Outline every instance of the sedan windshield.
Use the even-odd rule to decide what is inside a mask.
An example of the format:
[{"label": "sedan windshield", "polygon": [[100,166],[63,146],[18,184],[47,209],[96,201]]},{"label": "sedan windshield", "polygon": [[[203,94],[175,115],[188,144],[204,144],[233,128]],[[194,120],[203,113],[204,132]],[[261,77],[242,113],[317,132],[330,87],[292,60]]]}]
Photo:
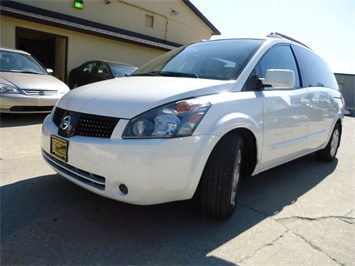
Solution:
[{"label": "sedan windshield", "polygon": [[48,74],[44,68],[32,57],[30,55],[19,53],[8,51],[0,51],[0,71],[5,72],[11,72],[37,74],[41,74],[46,75]]},{"label": "sedan windshield", "polygon": [[138,68],[136,67],[131,66],[119,65],[111,64],[110,67],[112,72],[115,77],[125,77],[123,76],[128,75],[135,71]]},{"label": "sedan windshield", "polygon": [[173,50],[149,62],[138,69],[133,75],[138,76],[146,75],[153,76],[163,76],[186,77],[225,80],[229,80],[236,79],[243,68],[260,45],[262,44],[263,40],[255,39],[241,39],[235,40],[232,39],[228,40],[219,40],[196,43],[191,45],[181,47]]}]

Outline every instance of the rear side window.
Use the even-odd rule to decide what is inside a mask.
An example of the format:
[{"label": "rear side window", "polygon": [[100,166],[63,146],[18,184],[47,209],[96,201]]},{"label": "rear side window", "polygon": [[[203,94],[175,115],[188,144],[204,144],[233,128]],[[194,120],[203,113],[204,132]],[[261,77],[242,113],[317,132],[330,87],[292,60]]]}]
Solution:
[{"label": "rear side window", "polygon": [[306,49],[297,46],[293,46],[297,59],[298,59],[303,79],[303,87],[326,87],[334,89],[338,89],[337,83],[333,73],[327,64],[319,57],[312,52]]}]

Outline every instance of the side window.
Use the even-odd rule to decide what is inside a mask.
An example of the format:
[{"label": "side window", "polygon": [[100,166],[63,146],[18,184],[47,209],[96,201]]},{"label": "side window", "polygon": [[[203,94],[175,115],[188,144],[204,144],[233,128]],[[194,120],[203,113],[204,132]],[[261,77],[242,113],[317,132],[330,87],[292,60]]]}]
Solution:
[{"label": "side window", "polygon": [[282,45],[284,46],[279,46],[273,47],[268,51],[264,55],[259,62],[256,67],[256,73],[259,78],[265,78],[267,69],[286,69],[294,71],[295,75],[295,84],[294,88],[299,88],[300,84],[298,70],[296,62],[292,51],[290,46]]},{"label": "side window", "polygon": [[97,68],[97,74],[102,77],[107,77],[109,76],[109,72],[108,67],[106,64],[100,64]]},{"label": "side window", "polygon": [[301,68],[301,72],[303,79],[303,87],[326,87],[336,89],[338,88],[336,80],[333,73],[330,69],[328,65],[319,57],[312,52],[301,47],[294,46],[295,53],[298,60]]},{"label": "side window", "polygon": [[295,84],[294,88],[300,88],[300,84],[299,73],[298,69],[293,52],[289,45],[279,45],[271,48],[267,51],[257,64],[251,73],[243,88],[243,91],[249,91],[258,90],[262,89],[262,84],[259,78],[265,78],[268,69],[286,69],[294,71],[295,75]]},{"label": "side window", "polygon": [[95,68],[96,62],[91,62],[86,65],[84,67],[82,71],[88,73],[92,73],[93,69]]}]

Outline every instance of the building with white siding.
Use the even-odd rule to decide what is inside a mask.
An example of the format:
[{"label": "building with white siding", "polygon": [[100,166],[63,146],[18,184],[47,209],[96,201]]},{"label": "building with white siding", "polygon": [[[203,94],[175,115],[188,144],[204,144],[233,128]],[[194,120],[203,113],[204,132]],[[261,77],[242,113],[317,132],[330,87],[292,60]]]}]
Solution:
[{"label": "building with white siding", "polygon": [[74,8],[75,0],[8,0],[0,2],[0,27],[1,33],[0,46],[21,49],[29,52],[39,59],[46,67],[54,70],[55,76],[66,82],[70,70],[88,60],[99,59],[122,62],[138,66],[167,51],[182,45],[206,39],[210,39],[211,35],[220,35],[220,33],[189,0],[171,0],[167,1],[153,0],[149,1],[139,0],[78,0],[83,4],[82,8]]},{"label": "building with white siding", "polygon": [[345,100],[345,106],[347,114],[352,116],[355,117],[355,74],[354,74],[335,73],[335,76],[337,80],[339,87],[340,90]]}]

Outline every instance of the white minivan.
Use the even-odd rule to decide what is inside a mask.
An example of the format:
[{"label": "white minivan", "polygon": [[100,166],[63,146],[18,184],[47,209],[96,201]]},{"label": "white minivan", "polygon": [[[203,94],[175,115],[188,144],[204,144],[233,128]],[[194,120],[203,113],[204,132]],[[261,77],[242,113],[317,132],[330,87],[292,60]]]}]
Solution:
[{"label": "white minivan", "polygon": [[333,161],[340,143],[344,113],[344,102],[333,73],[325,62],[306,46],[282,34],[273,34],[265,38],[245,38],[205,41],[177,48],[149,62],[127,77],[90,84],[71,91],[60,99],[50,115],[46,117],[43,124],[41,141],[43,158],[58,173],[76,184],[102,196],[128,203],[143,205],[190,199],[195,195],[199,200],[202,210],[209,215],[221,218],[228,218],[235,210],[238,185],[242,177],[251,176],[304,155],[315,152],[317,157],[324,161]]}]

